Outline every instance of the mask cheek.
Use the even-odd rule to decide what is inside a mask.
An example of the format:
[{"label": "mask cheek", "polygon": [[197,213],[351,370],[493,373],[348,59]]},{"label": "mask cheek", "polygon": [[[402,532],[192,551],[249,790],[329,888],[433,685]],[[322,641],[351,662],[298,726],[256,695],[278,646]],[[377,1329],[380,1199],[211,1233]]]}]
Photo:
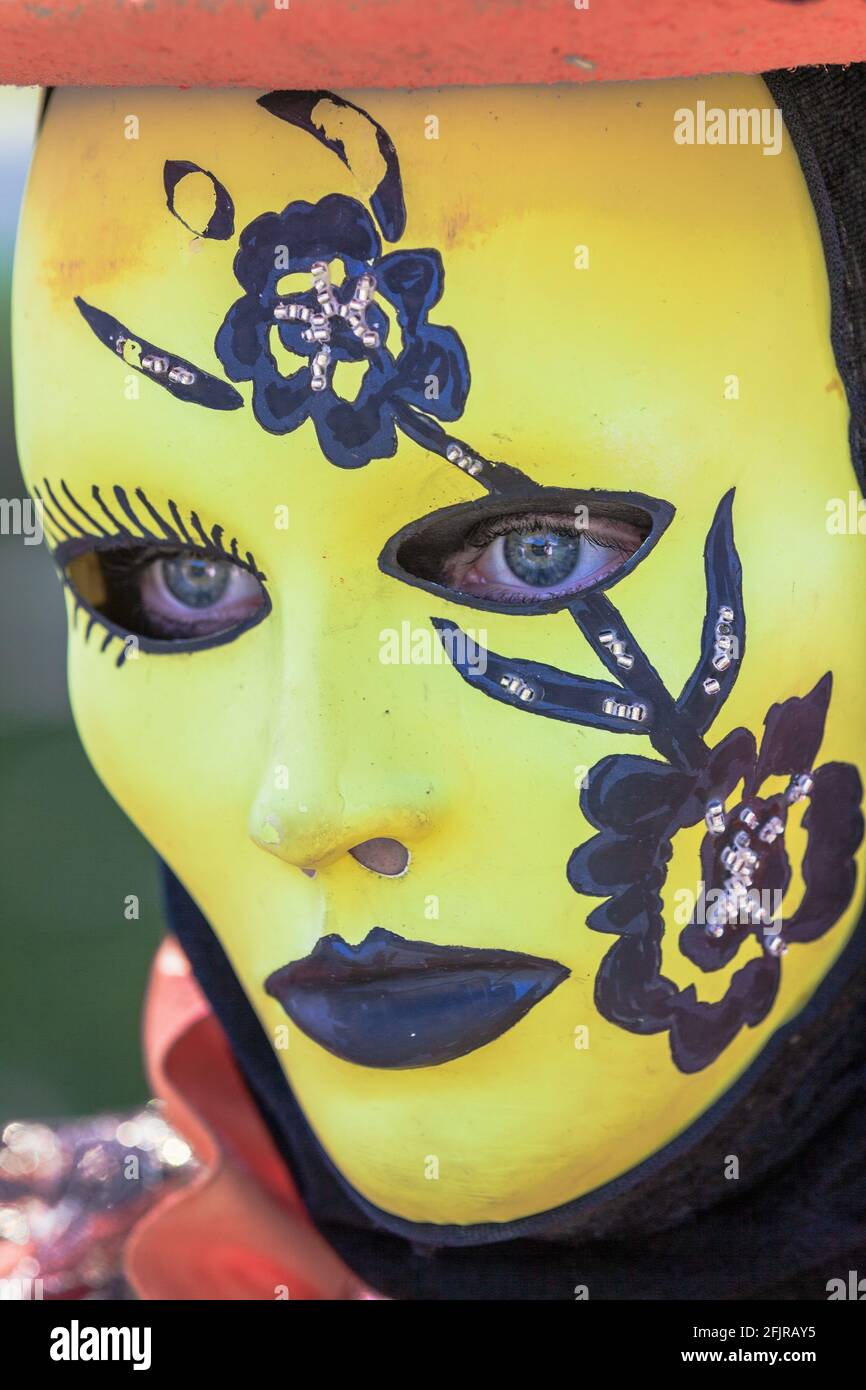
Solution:
[{"label": "mask cheek", "polygon": [[258,723],[253,708],[244,709],[243,700],[228,709],[225,698],[227,675],[219,675],[217,667],[224,668],[235,684],[235,644],[193,654],[157,655],[131,650],[120,668],[116,661],[118,638],[101,650],[105,633],[95,626],[88,639],[80,614],[69,640],[69,690],[74,718],[83,746],[98,776],[130,819],[163,857],[185,877],[184,855],[198,855],[203,844],[228,843],[229,829],[241,824],[247,791],[244,763],[255,756],[249,740]]}]

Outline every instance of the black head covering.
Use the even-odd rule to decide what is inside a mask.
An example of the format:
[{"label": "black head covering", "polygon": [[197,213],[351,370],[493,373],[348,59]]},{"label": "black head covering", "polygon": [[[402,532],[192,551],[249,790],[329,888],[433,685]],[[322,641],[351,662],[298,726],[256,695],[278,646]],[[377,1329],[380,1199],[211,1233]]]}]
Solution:
[{"label": "black head covering", "polygon": [[805,175],[821,231],[831,290],[831,340],[850,408],[850,436],[852,459],[861,491],[866,492],[866,63],[856,63],[843,67],[819,67],[772,71],[763,76],[782,113]]}]

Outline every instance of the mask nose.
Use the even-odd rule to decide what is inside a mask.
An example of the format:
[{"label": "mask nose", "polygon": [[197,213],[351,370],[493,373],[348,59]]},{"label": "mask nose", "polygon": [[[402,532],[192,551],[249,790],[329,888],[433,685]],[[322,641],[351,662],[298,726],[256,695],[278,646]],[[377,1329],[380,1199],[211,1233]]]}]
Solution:
[{"label": "mask nose", "polygon": [[393,774],[380,773],[368,781],[367,777],[344,775],[333,765],[334,751],[318,746],[313,754],[294,759],[286,787],[275,788],[270,768],[251,809],[248,832],[256,845],[311,876],[347,854],[369,872],[392,879],[404,875],[410,863],[410,846],[432,828],[431,780],[403,769]]},{"label": "mask nose", "polygon": [[338,642],[322,614],[301,605],[292,611],[292,642],[275,695],[268,749],[256,779],[247,823],[249,837],[262,850],[311,876],[350,854],[366,871],[390,878],[406,873],[411,847],[430,831],[443,810],[444,785],[432,772],[436,755],[419,736],[416,719],[406,713],[398,719],[398,703],[387,684],[388,671],[379,663],[378,625],[352,628],[351,643],[341,627]]},{"label": "mask nose", "polygon": [[[369,872],[392,878],[401,877],[408,869],[411,855],[406,843],[426,834],[431,827],[429,813],[419,803],[422,798],[406,796],[389,805],[359,807],[355,810],[342,803],[331,808],[311,803],[297,807],[259,803],[254,809],[250,827],[251,838],[258,846],[300,869],[309,877],[347,853]],[[380,830],[393,830],[399,836],[371,833]]]}]

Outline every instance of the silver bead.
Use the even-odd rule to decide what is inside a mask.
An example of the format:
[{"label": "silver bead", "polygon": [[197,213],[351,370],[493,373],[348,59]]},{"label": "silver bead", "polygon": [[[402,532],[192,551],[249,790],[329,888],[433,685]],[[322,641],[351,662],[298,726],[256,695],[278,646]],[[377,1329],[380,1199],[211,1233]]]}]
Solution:
[{"label": "silver bead", "polygon": [[512,675],[506,675],[500,678],[500,684],[508,693],[526,703],[532,702],[536,697],[536,691],[519,677]]},{"label": "silver bead", "polygon": [[324,390],[327,384],[327,377],[326,370],[331,358],[331,348],[324,344],[311,360],[311,390],[318,392]]},{"label": "silver bead", "polygon": [[783,833],[785,828],[784,823],[779,817],[774,816],[759,830],[759,838],[763,843],[771,844]]},{"label": "silver bead", "polygon": [[320,310],[327,317],[333,317],[337,312],[337,304],[330,281],[328,267],[325,262],[319,261],[313,264],[310,269],[312,284]]},{"label": "silver bead", "polygon": [[703,680],[703,688],[706,694],[711,695],[717,694],[720,689],[720,684],[718,680],[708,677]]},{"label": "silver bead", "polygon": [[451,441],[446,448],[445,455],[450,462],[454,463],[470,476],[476,476],[482,471],[483,465],[481,461],[465,453],[464,449],[455,441]]},{"label": "silver bead", "polygon": [[603,713],[607,715],[640,723],[646,716],[646,708],[638,704],[631,705],[618,702],[609,696],[603,701],[602,708]]},{"label": "silver bead", "polygon": [[718,652],[714,655],[711,665],[718,672],[723,672],[729,668],[731,664],[731,659],[725,652]]},{"label": "silver bead", "polygon": [[718,937],[723,935],[725,926],[730,922],[732,914],[731,910],[732,906],[729,901],[716,899],[708,908],[706,914],[706,922],[707,928],[711,935]]},{"label": "silver bead", "polygon": [[723,881],[723,888],[728,896],[738,903],[742,901],[747,896],[748,890],[746,885],[738,878],[732,876]]},{"label": "silver bead", "polygon": [[189,386],[195,383],[196,377],[195,373],[181,366],[173,366],[168,373],[168,379],[174,384],[185,386]]},{"label": "silver bead", "polygon": [[777,958],[786,954],[788,948],[780,932],[775,934],[768,939],[765,937],[764,945],[767,952],[771,955]]},{"label": "silver bead", "polygon": [[719,800],[711,800],[707,805],[705,813],[705,821],[711,834],[716,835],[724,833],[726,827],[723,803]]},{"label": "silver bead", "polygon": [[759,824],[758,818],[752,809],[748,807],[743,807],[738,818],[752,830],[757,829]]},{"label": "silver bead", "polygon": [[634,657],[628,653],[625,642],[618,638],[615,631],[608,629],[598,633],[598,640],[601,646],[609,650],[616,660],[618,667],[630,671],[634,665]]},{"label": "silver bead", "polygon": [[734,621],[734,610],[728,606],[724,605],[719,608],[718,615],[718,620],[724,622],[730,623]]},{"label": "silver bead", "polygon": [[141,359],[141,364],[143,369],[157,375],[165,374],[169,369],[170,363],[168,358],[164,356],[149,354]]},{"label": "silver bead", "polygon": [[814,779],[810,773],[802,773],[792,778],[791,782],[785,792],[786,801],[791,805],[804,799],[810,795],[814,785]]},{"label": "silver bead", "polygon": [[734,845],[741,850],[749,848],[751,842],[747,831],[741,830],[734,835]]}]

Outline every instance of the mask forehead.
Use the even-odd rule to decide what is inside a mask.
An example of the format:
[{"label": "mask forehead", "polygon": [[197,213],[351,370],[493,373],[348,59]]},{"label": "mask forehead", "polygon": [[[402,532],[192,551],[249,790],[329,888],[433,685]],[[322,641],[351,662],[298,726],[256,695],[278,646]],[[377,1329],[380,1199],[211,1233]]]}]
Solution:
[{"label": "mask forehead", "polygon": [[[383,575],[376,561],[390,534],[428,511],[482,495],[474,479],[399,433],[396,455],[344,470],[325,459],[310,421],[280,436],[259,425],[244,381],[239,409],[209,409],[175,397],[130,369],[91,331],[74,296],[227,384],[214,339],[241,290],[234,263],[240,234],[264,213],[340,193],[367,203],[384,167],[370,130],[331,112],[359,179],[327,148],[257,105],[253,93],[55,92],[38,149],[22,225],[15,295],[17,422],[27,478],[65,477],[83,502],[95,482],[108,497],[116,484],[232,529],[269,576],[275,614],[236,643],[197,656],[145,658],[120,674],[75,637],[71,678],[79,723],[104,779],[203,904],[270,1036],[283,1016],[261,981],[334,923],[354,943],[377,921],[462,944],[539,952],[564,962],[572,977],[501,1041],[440,1068],[389,1073],[348,1067],[300,1034],[282,1062],[318,1136],[357,1189],[379,1205],[418,1222],[508,1220],[563,1203],[642,1162],[722,1097],[828,972],[855,924],[853,901],[834,931],[790,953],[774,1010],[695,1076],[675,1071],[666,1034],[636,1037],[597,1014],[593,986],[612,939],[586,929],[593,894],[576,894],[565,873],[570,854],[599,828],[587,817],[578,772],[646,744],[597,728],[577,729],[488,701],[447,665],[391,671],[379,662],[379,633],[443,618],[484,630],[490,649],[598,679],[606,668],[567,615],[478,614]],[[829,669],[834,683],[820,760],[856,761],[866,730],[861,697],[864,664],[840,596],[866,578],[857,540],[827,530],[827,501],[853,488],[845,401],[829,343],[829,288],[815,215],[789,140],[771,157],[759,145],[683,147],[674,140],[675,112],[705,98],[721,109],[773,106],[759,78],[579,89],[530,89],[351,95],[386,129],[399,154],[408,220],[400,245],[441,253],[445,290],[429,317],[460,334],[472,383],[454,434],[544,485],[648,493],[676,510],[653,554],[610,592],[666,688],[677,696],[697,660],[706,600],[703,547],[720,499],[731,489],[749,638],[747,662],[707,741],[742,727],[758,736],[773,703],[808,692]],[[316,788],[338,788],[321,813],[323,844],[347,805],[373,807],[382,834],[424,835],[412,873],[385,898],[344,853],[329,867],[325,897],[250,838],[286,811],[273,800],[277,766],[313,792],[293,795],[292,815],[313,818]],[[678,987],[715,1003],[730,985],[731,969],[707,976],[679,951],[675,893],[695,888],[702,830],[691,826],[673,843],[658,967]],[[232,236],[198,238],[166,208],[165,162],[194,164],[220,181],[235,210]],[[423,1154],[445,1153],[440,1185],[424,1180]],[[448,905],[441,928],[422,916],[428,894]],[[357,1130],[357,1101],[384,1119]],[[274,528],[275,509],[287,505],[289,534]],[[584,1059],[574,1041],[583,1025],[593,1040]]]},{"label": "mask forehead", "polygon": [[[672,474],[703,471],[775,443],[779,428],[766,399],[777,381],[801,385],[789,401],[813,435],[845,426],[844,398],[823,388],[836,376],[826,332],[827,288],[817,227],[791,143],[769,158],[761,145],[683,147],[674,141],[674,113],[709,93],[719,107],[770,108],[773,102],[760,79],[735,78],[590,90],[516,89],[504,101],[498,91],[376,94],[375,114],[398,148],[409,217],[405,243],[440,250],[445,262],[445,293],[433,316],[456,327],[468,351],[473,382],[461,426],[489,458],[506,454],[540,482],[603,486],[613,465],[622,484],[653,491]],[[256,104],[253,93],[67,92],[54,93],[36,158],[22,232],[17,303],[19,320],[50,325],[32,366],[52,378],[54,398],[73,394],[82,410],[98,407],[113,449],[128,428],[119,365],[101,355],[71,302],[76,293],[147,338],[222,376],[213,341],[223,315],[239,294],[232,267],[238,234],[264,212],[336,192],[365,199],[383,166],[369,127],[340,111],[335,125],[363,175],[359,183],[333,152]],[[196,164],[219,180],[233,199],[235,237],[198,239],[166,208],[165,163]],[[152,390],[137,415],[165,418],[165,429],[183,429],[176,404]],[[743,384],[735,405],[723,393],[731,374]],[[22,428],[28,428],[26,395],[20,402]],[[247,411],[251,439],[262,440]],[[307,445],[308,428],[290,444]],[[426,139],[434,115],[437,139]]]}]

